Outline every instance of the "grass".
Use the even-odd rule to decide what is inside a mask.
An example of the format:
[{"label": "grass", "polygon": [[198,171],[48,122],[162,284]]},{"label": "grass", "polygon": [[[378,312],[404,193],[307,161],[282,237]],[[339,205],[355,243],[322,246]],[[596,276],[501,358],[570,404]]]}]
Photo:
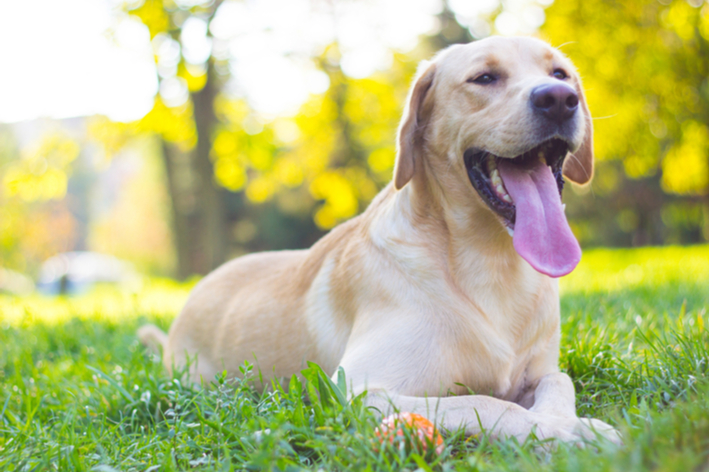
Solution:
[{"label": "grass", "polygon": [[[180,375],[168,377],[157,360],[138,345],[134,332],[143,322],[150,321],[167,328],[189,292],[189,286],[155,280],[138,293],[130,294],[104,289],[76,298],[0,297],[0,470],[170,471],[175,470],[358,470],[577,471],[708,470],[708,246],[627,250],[587,250],[579,269],[561,282],[562,326],[561,366],[575,381],[579,414],[604,420],[620,428],[625,444],[621,449],[599,442],[582,449],[564,445],[546,453],[533,438],[520,445],[513,440],[491,442],[487,437],[467,438],[456,432],[446,436],[444,453],[436,456],[394,446],[374,448],[375,419],[358,398],[349,403],[343,399],[343,388],[323,375],[315,365],[306,371],[304,381],[292,380],[288,391],[254,392],[250,381],[232,382],[219,377],[214,388],[199,389],[187,384]],[[249,380],[259,375],[245,365]]]}]

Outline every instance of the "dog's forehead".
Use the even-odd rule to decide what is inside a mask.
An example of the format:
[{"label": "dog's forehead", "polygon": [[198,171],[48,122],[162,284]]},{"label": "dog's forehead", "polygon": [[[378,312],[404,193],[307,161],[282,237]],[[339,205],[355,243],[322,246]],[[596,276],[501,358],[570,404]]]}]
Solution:
[{"label": "dog's forehead", "polygon": [[436,60],[437,66],[444,70],[450,70],[453,76],[458,76],[457,72],[467,74],[473,69],[489,68],[494,70],[503,69],[507,72],[518,70],[529,72],[536,67],[544,71],[552,64],[567,64],[566,58],[558,51],[542,40],[526,37],[492,37],[462,45],[458,45],[447,50]]}]

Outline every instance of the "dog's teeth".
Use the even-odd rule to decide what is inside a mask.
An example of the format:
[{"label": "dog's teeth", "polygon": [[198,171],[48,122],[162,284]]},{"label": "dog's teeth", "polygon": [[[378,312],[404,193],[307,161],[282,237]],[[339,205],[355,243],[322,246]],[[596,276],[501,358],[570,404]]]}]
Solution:
[{"label": "dog's teeth", "polygon": [[509,235],[512,237],[514,236],[514,230],[508,227],[506,227],[506,229]]},{"label": "dog's teeth", "polygon": [[509,203],[513,203],[512,199],[507,192],[504,186],[504,184],[499,171],[495,166],[495,158],[489,155],[487,162],[489,166],[489,173],[491,186],[500,199],[504,201]]},{"label": "dog's teeth", "polygon": [[562,209],[564,213],[566,210],[566,204],[562,204]]},{"label": "dog's teeth", "polygon": [[497,169],[495,158],[494,156],[489,154],[487,158],[486,162],[488,169],[491,174]]},{"label": "dog's teeth", "polygon": [[499,170],[495,169],[490,173],[491,181],[495,187],[502,185],[502,181],[498,171]]},{"label": "dog's teeth", "polygon": [[539,151],[538,156],[540,159],[544,159],[545,155],[544,157],[544,153],[543,151]]}]

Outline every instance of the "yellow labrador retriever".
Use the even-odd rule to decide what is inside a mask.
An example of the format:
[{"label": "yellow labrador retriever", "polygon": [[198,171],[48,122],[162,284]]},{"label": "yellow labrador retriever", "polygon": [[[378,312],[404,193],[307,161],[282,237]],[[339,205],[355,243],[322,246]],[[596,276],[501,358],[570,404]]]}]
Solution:
[{"label": "yellow labrador retriever", "polygon": [[497,37],[448,48],[423,65],[412,88],[399,130],[394,179],[361,215],[335,228],[310,249],[253,254],[228,262],[200,281],[167,335],[152,325],[141,328],[139,335],[143,343],[162,346],[165,366],[184,365],[186,356],[198,357],[191,373],[195,381],[208,380],[224,370],[235,377],[244,361],[255,361],[266,379],[296,374],[311,360],[331,374],[342,365],[355,393],[368,390],[367,402],[387,414],[393,408],[427,415],[447,430],[463,426],[470,435],[485,430],[495,436],[511,436],[523,440],[534,430],[537,436],[577,442],[599,433],[618,443],[617,431],[601,421],[576,417],[574,387],[569,377],[559,371],[560,314],[557,278],[574,270],[582,253],[567,223],[560,197],[564,176],[577,183],[586,183],[592,176],[592,122],[575,69],[566,57],[539,39]]}]

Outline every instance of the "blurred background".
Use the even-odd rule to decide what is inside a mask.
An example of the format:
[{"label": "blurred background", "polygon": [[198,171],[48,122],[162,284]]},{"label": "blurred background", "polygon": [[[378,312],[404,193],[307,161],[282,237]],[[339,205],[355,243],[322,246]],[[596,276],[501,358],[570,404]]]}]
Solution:
[{"label": "blurred background", "polygon": [[97,281],[131,282],[140,274],[183,279],[206,273],[228,259],[253,251],[308,247],[339,222],[358,214],[391,178],[396,130],[410,82],[418,63],[446,46],[494,35],[534,35],[548,41],[573,59],[582,76],[595,127],[596,176],[590,187],[567,186],[564,197],[571,226],[584,248],[708,243],[708,3],[701,0],[168,0],[123,1],[119,0],[0,0],[0,292],[25,293],[37,287],[46,293],[74,293]]}]

